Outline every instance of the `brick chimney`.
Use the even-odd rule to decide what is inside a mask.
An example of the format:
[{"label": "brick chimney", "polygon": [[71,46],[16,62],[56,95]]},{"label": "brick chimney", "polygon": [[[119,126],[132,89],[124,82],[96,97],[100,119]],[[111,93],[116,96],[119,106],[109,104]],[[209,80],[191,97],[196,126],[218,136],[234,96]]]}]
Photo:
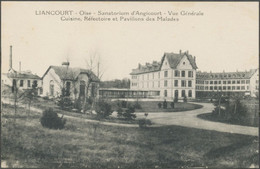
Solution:
[{"label": "brick chimney", "polygon": [[179,53],[182,54],[182,50],[180,50]]},{"label": "brick chimney", "polygon": [[9,64],[9,70],[13,69],[12,68],[12,46],[10,46],[10,51]]}]

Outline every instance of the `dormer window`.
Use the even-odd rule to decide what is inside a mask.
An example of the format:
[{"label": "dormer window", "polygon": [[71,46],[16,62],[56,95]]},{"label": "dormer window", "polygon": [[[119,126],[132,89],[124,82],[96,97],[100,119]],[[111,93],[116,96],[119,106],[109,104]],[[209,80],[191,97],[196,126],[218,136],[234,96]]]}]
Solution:
[{"label": "dormer window", "polygon": [[183,62],[183,65],[185,65],[185,62]]}]

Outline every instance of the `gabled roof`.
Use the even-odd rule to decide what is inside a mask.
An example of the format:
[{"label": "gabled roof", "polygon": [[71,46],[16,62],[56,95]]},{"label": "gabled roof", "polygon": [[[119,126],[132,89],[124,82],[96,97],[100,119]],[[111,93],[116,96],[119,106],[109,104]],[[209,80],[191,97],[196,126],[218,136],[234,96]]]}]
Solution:
[{"label": "gabled roof", "polygon": [[58,75],[61,80],[77,80],[78,76],[81,74],[87,74],[93,81],[98,82],[99,80],[99,78],[91,71],[87,69],[78,68],[74,68],[63,66],[50,66],[44,74],[42,78],[47,74],[50,69],[53,69],[57,75]]},{"label": "gabled roof", "polygon": [[146,63],[146,65],[139,65],[137,69],[133,69],[131,73],[129,74],[133,75],[145,73],[158,71],[161,70],[162,64],[164,62],[165,58],[168,60],[169,64],[172,69],[176,69],[181,60],[186,56],[190,62],[191,65],[193,69],[197,69],[198,68],[196,64],[195,58],[194,58],[186,52],[182,53],[178,53],[180,54],[172,53],[164,53],[163,58],[162,56],[161,62],[154,62],[150,64],[151,63]]},{"label": "gabled roof", "polygon": [[212,78],[212,80],[219,79],[250,79],[254,74],[257,70],[258,69],[251,69],[250,71],[236,72],[221,72],[215,73],[209,72],[211,73],[205,72],[201,72],[199,70],[196,74],[196,79],[202,79],[206,80],[207,79],[211,80]]},{"label": "gabled roof", "polygon": [[33,74],[30,72],[18,72],[13,69],[11,70],[13,71],[9,71],[7,74],[7,77],[11,78],[26,79],[41,79],[38,75],[34,74]]}]

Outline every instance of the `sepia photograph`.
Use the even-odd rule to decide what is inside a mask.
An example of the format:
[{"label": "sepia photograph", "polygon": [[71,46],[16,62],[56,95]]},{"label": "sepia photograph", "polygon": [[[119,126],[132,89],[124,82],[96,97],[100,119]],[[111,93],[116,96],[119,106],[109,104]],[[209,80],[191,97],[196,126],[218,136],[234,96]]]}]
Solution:
[{"label": "sepia photograph", "polygon": [[46,168],[133,169],[200,168],[259,168],[259,2],[218,2],[184,1],[180,2],[94,1],[1,1],[1,168]]}]

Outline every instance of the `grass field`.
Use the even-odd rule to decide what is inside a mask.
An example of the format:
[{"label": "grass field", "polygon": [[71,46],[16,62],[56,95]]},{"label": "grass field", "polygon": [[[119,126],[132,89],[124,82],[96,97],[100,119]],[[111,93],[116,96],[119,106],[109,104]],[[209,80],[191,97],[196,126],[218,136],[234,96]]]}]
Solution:
[{"label": "grass field", "polygon": [[258,158],[258,137],[224,133],[174,126],[140,129],[142,128],[132,128],[109,126],[85,123],[79,120],[68,119],[64,130],[51,130],[42,127],[39,121],[40,115],[32,112],[30,115],[26,114],[25,110],[20,107],[16,116],[14,115],[13,108],[8,105],[3,108],[2,115],[1,154],[1,161],[10,167],[14,167],[69,168],[73,167],[100,168],[152,168],[209,167],[223,167],[221,168],[234,167],[245,168],[250,166],[254,166],[258,167],[259,163]]}]

